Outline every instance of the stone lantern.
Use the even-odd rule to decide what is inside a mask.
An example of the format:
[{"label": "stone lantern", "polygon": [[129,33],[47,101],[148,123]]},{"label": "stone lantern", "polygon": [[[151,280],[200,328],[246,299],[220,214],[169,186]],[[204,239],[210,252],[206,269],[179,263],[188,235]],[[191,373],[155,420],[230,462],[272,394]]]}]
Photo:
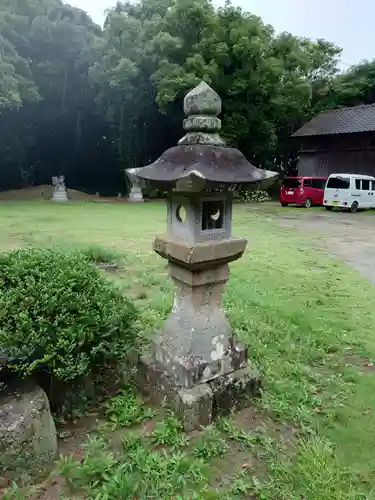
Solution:
[{"label": "stone lantern", "polygon": [[227,147],[218,134],[222,123],[217,117],[221,111],[221,99],[206,83],[202,82],[187,94],[184,101],[185,120],[183,125],[186,133],[177,146],[169,149],[154,163],[131,172],[145,184],[168,192],[166,233],[155,238],[154,251],[169,261],[169,273],[176,287],[172,309],[163,327],[153,338],[150,354],[140,357],[138,376],[140,389],[155,401],[172,407],[180,417],[186,430],[208,425],[216,416],[247,405],[252,396],[259,392],[260,378],[248,363],[247,348],[237,341],[221,306],[222,293],[229,276],[228,264],[240,258],[246,249],[247,239],[232,237],[232,194],[236,189],[273,183],[276,173],[259,169],[250,164],[239,150]]}]

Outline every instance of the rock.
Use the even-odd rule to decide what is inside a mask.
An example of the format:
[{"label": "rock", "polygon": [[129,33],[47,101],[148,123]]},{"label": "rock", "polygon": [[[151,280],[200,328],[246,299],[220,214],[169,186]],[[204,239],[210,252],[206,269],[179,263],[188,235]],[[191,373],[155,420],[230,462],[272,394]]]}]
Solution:
[{"label": "rock", "polygon": [[9,480],[19,478],[28,480],[48,473],[54,462],[57,452],[57,437],[55,425],[50,410],[48,399],[44,391],[33,382],[28,381],[11,388],[7,388],[7,392],[0,398],[0,473],[3,479]]}]

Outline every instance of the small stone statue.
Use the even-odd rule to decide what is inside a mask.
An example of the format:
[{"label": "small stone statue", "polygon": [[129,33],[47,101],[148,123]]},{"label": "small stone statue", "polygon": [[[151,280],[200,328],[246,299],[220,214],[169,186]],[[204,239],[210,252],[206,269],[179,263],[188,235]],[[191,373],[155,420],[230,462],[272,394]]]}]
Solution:
[{"label": "small stone statue", "polygon": [[129,197],[128,200],[132,202],[142,202],[144,201],[143,196],[142,189],[140,181],[136,176],[136,174],[139,170],[139,168],[131,168],[126,171],[126,173],[132,185],[129,193]]},{"label": "small stone statue", "polygon": [[55,201],[59,202],[63,202],[68,201],[67,192],[65,184],[65,177],[61,175],[62,176],[56,176],[52,177],[53,191],[53,195],[52,199]]}]

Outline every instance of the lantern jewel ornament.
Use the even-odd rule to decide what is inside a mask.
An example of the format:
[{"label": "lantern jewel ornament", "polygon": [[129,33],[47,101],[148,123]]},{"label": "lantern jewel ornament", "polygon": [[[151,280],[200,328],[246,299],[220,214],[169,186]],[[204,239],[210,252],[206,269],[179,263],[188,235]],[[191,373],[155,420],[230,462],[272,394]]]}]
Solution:
[{"label": "lantern jewel ornament", "polygon": [[184,111],[187,116],[183,124],[186,133],[177,146],[169,149],[153,164],[131,171],[147,186],[168,191],[167,213],[168,217],[166,234],[155,237],[153,250],[169,261],[169,273],[176,287],[172,309],[162,328],[152,339],[150,354],[140,357],[138,376],[140,389],[157,402],[171,406],[179,416],[186,430],[208,425],[216,416],[248,405],[253,395],[259,393],[260,377],[249,365],[246,347],[237,342],[221,305],[222,293],[229,276],[228,263],[240,259],[246,247],[247,239],[232,237],[232,194],[234,190],[271,184],[277,173],[259,169],[250,164],[239,150],[227,147],[219,134],[221,122],[218,116],[221,111],[221,100],[215,91],[203,81],[198,86],[188,93],[184,100]]}]

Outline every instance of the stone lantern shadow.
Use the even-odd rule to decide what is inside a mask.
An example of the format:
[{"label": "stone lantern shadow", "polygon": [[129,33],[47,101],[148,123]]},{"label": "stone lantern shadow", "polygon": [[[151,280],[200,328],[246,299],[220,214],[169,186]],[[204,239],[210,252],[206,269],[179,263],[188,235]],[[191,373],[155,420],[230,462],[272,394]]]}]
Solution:
[{"label": "stone lantern shadow", "polygon": [[247,239],[232,237],[232,194],[237,189],[264,187],[275,180],[277,173],[259,169],[250,164],[239,150],[227,147],[219,134],[221,122],[217,116],[221,113],[221,100],[215,91],[203,81],[188,93],[184,100],[185,119],[183,125],[186,134],[175,147],[169,149],[153,164],[137,169],[132,169],[131,174],[148,187],[168,191],[166,233],[155,238],[153,247],[155,252],[168,261],[170,276],[176,286],[172,309],[161,330],[155,333],[149,353],[140,358],[138,372],[139,389],[157,402],[172,407],[182,420],[185,431],[207,425],[218,415],[249,405],[253,396],[259,393],[260,378],[249,362],[247,348],[237,341],[221,305],[223,291],[229,276],[229,263],[239,259],[245,251]]}]

